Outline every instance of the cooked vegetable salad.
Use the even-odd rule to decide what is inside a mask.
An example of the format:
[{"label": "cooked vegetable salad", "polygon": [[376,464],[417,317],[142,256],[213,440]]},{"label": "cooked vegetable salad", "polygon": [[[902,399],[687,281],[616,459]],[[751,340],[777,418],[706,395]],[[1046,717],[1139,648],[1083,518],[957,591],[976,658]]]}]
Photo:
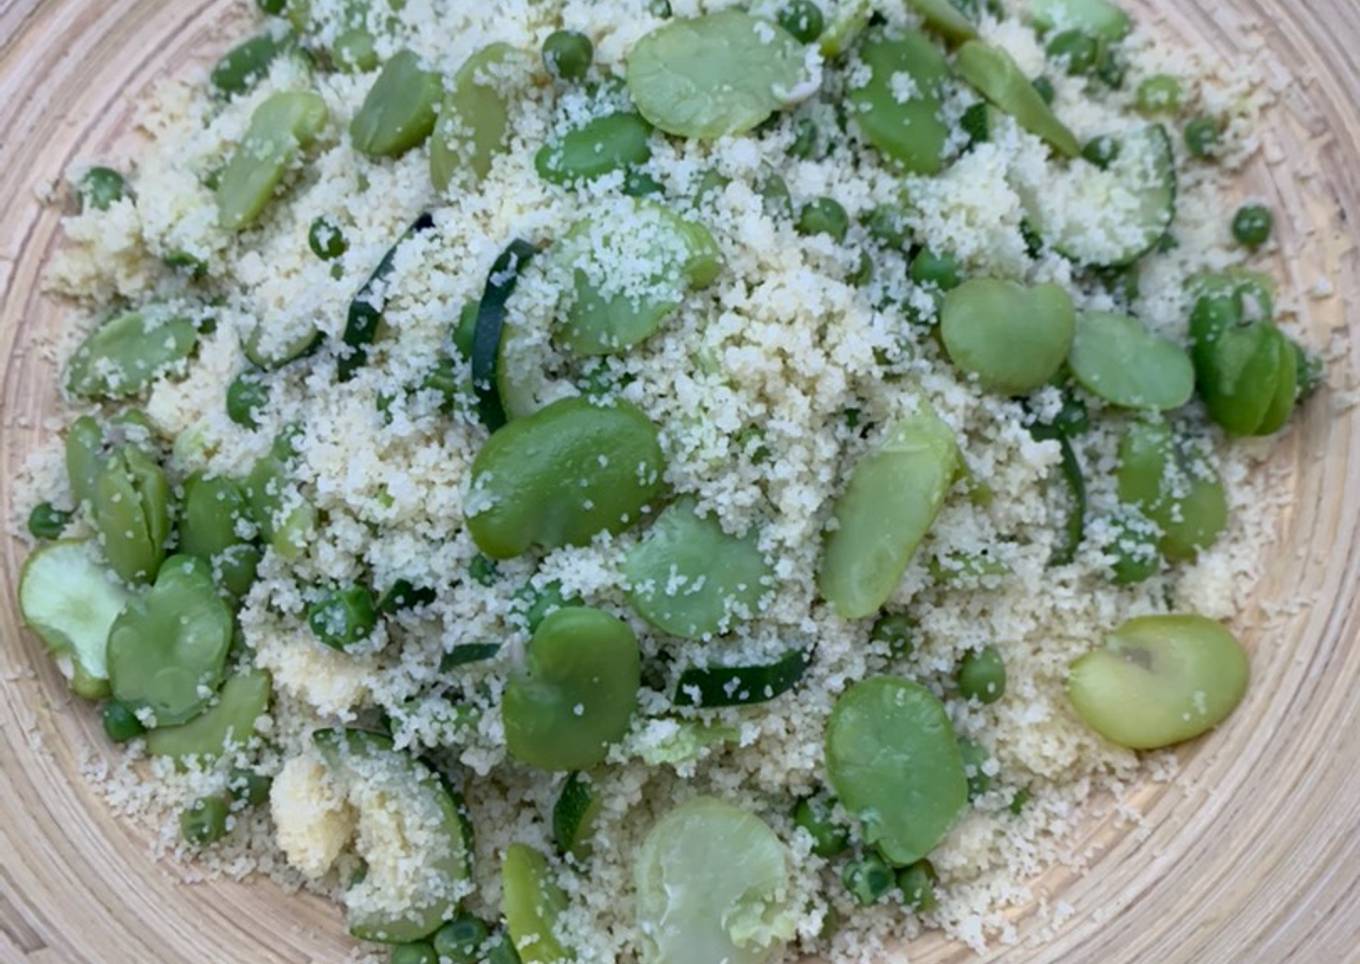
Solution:
[{"label": "cooked vegetable salad", "polygon": [[354,936],[397,961],[760,963],[813,954],[864,962],[929,927],[975,945],[1015,936],[1001,911],[1030,897],[1025,881],[1062,854],[1064,836],[1093,794],[1175,771],[1171,748],[1228,720],[1249,686],[1249,656],[1228,625],[1263,555],[1273,522],[1250,437],[1278,435],[1325,377],[1251,259],[1272,249],[1270,208],[1234,200],[1230,175],[1252,152],[1253,91],[1167,54],[1110,0],[834,0],[464,4],[458,0],[260,0],[260,23],[200,80],[165,86],[142,118],[153,139],[131,162],[76,171],[76,202],[51,280],[89,319],[63,348],[68,427],[36,473],[19,607],[124,756],[109,797],[165,824],[164,849],[237,874],[259,869],[335,896]]}]

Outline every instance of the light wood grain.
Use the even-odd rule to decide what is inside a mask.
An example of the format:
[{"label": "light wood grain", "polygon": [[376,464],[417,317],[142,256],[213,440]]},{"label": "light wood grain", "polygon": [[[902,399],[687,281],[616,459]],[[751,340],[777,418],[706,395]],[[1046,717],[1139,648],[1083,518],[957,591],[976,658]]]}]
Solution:
[{"label": "light wood grain", "polygon": [[[1072,845],[1095,856],[1085,874],[1056,867],[1034,882],[1050,904],[1066,901],[1073,913],[1060,925],[1036,906],[1016,910],[1023,943],[995,951],[1005,961],[1336,963],[1360,960],[1360,646],[1360,444],[1360,419],[1329,391],[1309,407],[1274,456],[1291,473],[1296,499],[1280,525],[1280,543],[1256,597],[1261,607],[1297,598],[1317,600],[1280,629],[1249,633],[1255,681],[1246,702],[1223,730],[1183,751],[1185,776],[1172,787],[1146,786],[1136,795],[1146,832],[1135,834],[1107,819],[1088,819]],[[12,598],[23,547],[8,539],[0,547],[0,792],[0,960],[42,962],[308,961],[341,959],[349,948],[336,910],[312,898],[284,895],[270,883],[184,885],[154,865],[136,828],[112,817],[79,776],[81,761],[108,752],[90,708],[72,702],[37,640],[21,630]],[[38,278],[58,238],[59,210],[38,200],[71,161],[116,154],[137,98],[158,78],[189,69],[223,44],[222,25],[241,11],[222,0],[0,0],[0,519],[10,515],[12,481],[28,450],[52,428],[42,421],[52,407],[54,371],[31,347],[61,323],[61,307],[42,298]],[[1198,0],[1131,3],[1143,20],[1164,19],[1166,33],[1289,78],[1265,134],[1289,160],[1273,168],[1260,161],[1248,173],[1246,193],[1269,196],[1282,216],[1278,233],[1286,249],[1302,255],[1289,280],[1302,288],[1330,276],[1341,296],[1303,306],[1316,344],[1334,330],[1345,356],[1332,370],[1336,386],[1353,382],[1357,333],[1345,325],[1360,288],[1360,268],[1347,225],[1360,223],[1360,13],[1356,0]],[[937,937],[911,947],[913,961],[967,961],[971,954]],[[1251,22],[1258,21],[1267,46],[1257,50],[1245,37]],[[1300,179],[1301,164],[1320,175]]]}]

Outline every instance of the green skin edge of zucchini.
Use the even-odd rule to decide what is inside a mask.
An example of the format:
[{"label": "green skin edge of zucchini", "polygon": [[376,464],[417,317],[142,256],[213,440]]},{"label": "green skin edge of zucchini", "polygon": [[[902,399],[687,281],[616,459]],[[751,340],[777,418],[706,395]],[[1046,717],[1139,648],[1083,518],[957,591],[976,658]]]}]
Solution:
[{"label": "green skin edge of zucchini", "polygon": [[433,216],[428,212],[423,212],[388,251],[351,301],[348,310],[346,326],[343,335],[343,342],[351,350],[339,359],[337,369],[339,381],[348,381],[367,363],[369,346],[373,341],[384,313],[374,296],[374,290],[391,272],[397,251],[404,242],[434,227]]},{"label": "green skin edge of zucchini", "polygon": [[1068,565],[1075,561],[1076,554],[1084,538],[1084,527],[1087,502],[1085,482],[1079,460],[1067,435],[1052,425],[1035,425],[1031,433],[1037,440],[1053,440],[1059,443],[1061,451],[1061,471],[1070,493],[1072,505],[1063,527],[1064,540],[1055,550],[1049,561],[1050,566]]},{"label": "green skin edge of zucchini", "polygon": [[521,239],[514,239],[499,255],[490,269],[478,310],[472,345],[472,376],[479,417],[488,430],[494,432],[506,423],[507,418],[497,384],[496,373],[497,359],[506,312],[506,303],[515,289],[520,273],[538,251],[533,245]]},{"label": "green skin edge of zucchini", "polygon": [[707,708],[756,704],[772,700],[793,688],[802,678],[810,664],[809,655],[795,649],[773,664],[733,667],[691,667],[682,673],[677,685],[673,701],[676,705]]}]

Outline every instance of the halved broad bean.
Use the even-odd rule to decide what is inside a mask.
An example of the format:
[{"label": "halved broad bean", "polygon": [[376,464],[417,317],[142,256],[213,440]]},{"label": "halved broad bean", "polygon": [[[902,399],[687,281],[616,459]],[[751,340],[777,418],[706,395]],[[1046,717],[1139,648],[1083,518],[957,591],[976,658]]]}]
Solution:
[{"label": "halved broad bean", "polygon": [[1081,145],[1077,138],[1058,118],[1036,90],[1029,79],[1006,51],[977,40],[969,40],[961,46],[957,54],[956,68],[963,79],[997,107],[1014,118],[1021,127],[1046,141],[1066,157],[1075,158],[1080,155]]},{"label": "halved broad bean", "polygon": [[350,125],[351,140],[356,150],[371,157],[396,157],[423,143],[433,130],[436,120],[436,111],[443,93],[441,76],[436,72],[424,68],[418,55],[409,49],[400,51],[386,62]]},{"label": "halved broad bean", "polygon": [[740,537],[726,533],[716,518],[698,515],[694,498],[684,498],[666,509],[655,521],[642,541],[628,554],[622,570],[631,587],[629,597],[634,608],[649,622],[666,633],[692,639],[701,639],[727,630],[735,620],[752,618],[771,581],[772,571],[759,547],[756,531]]},{"label": "halved broad bean", "polygon": [[289,503],[285,512],[285,494],[291,475],[291,464],[296,457],[295,438],[300,429],[292,425],[276,437],[269,452],[257,461],[242,483],[250,509],[250,513],[262,536],[277,553],[287,559],[295,558],[315,525],[316,509],[304,499]]},{"label": "halved broad bean", "polygon": [[1071,666],[1066,690],[1077,713],[1089,727],[1110,741],[1134,749],[1155,749],[1192,739],[1219,724],[1233,711],[1245,693],[1250,671],[1247,654],[1232,634],[1215,621],[1196,615],[1160,615],[1134,618],[1107,636],[1104,647],[1077,659]]},{"label": "halved broad bean", "polygon": [[1128,506],[1111,520],[1112,536],[1104,550],[1115,558],[1111,565],[1111,577],[1116,584],[1130,585],[1142,582],[1156,574],[1160,566],[1160,553],[1158,544],[1161,536],[1159,527],[1136,507]]},{"label": "halved broad bean", "polygon": [[875,846],[895,865],[904,866],[919,860],[938,844],[967,803],[968,788],[961,752],[951,723],[940,701],[921,684],[893,676],[876,676],[855,683],[839,697],[828,720],[826,732],[826,768],[832,786],[847,811],[860,819],[864,843]]},{"label": "halved broad bean", "polygon": [[274,94],[259,105],[253,113],[245,136],[236,149],[222,174],[216,194],[220,226],[229,231],[239,230],[254,222],[266,207],[298,153],[313,143],[327,122],[329,114],[325,101],[318,95],[310,92],[289,91]]},{"label": "halved broad bean", "polygon": [[[861,47],[859,55],[870,72],[863,86],[851,87],[848,93],[854,120],[871,144],[906,171],[921,174],[936,174],[943,168],[945,150],[951,131],[941,116],[941,92],[949,74],[948,64],[929,38],[919,32],[908,30],[900,33],[872,32]],[[902,96],[902,78],[909,78],[910,96]]]},{"label": "halved broad bean", "polygon": [[535,167],[540,177],[552,183],[561,184],[597,178],[616,170],[646,163],[652,155],[648,142],[652,128],[638,113],[622,111],[593,119],[568,132],[559,139],[540,148],[535,157]]},{"label": "halved broad bean", "polygon": [[908,0],[908,4],[920,14],[926,26],[938,33],[951,43],[958,43],[973,39],[978,35],[973,23],[960,8],[949,0]]},{"label": "halved broad bean", "polygon": [[826,537],[818,579],[819,590],[843,619],[872,616],[893,593],[918,546],[937,515],[956,474],[959,456],[953,431],[933,413],[921,412],[891,425],[876,448],[860,458],[832,512],[838,526]]},{"label": "halved broad bean", "polygon": [[1159,544],[1163,556],[1172,561],[1191,560],[1216,541],[1227,523],[1227,503],[1223,486],[1209,461],[1188,450],[1165,423],[1158,421],[1142,421],[1131,425],[1120,443],[1117,482],[1119,499],[1138,508],[1161,528],[1162,534]]},{"label": "halved broad bean", "polygon": [[1126,36],[1132,28],[1131,18],[1124,10],[1107,0],[1029,0],[1029,16],[1036,29],[1044,33],[1049,31],[1078,29],[1115,44]]},{"label": "halved broad bean", "polygon": [[983,388],[1008,395],[1024,395],[1047,384],[1062,367],[1072,345],[1075,328],[1075,310],[1069,294],[1057,284],[1042,284],[1029,289],[1015,282],[991,279],[972,279],[946,294],[941,311],[941,332],[949,358],[965,372],[976,375]]},{"label": "halved broad bean", "polygon": [[665,132],[684,137],[710,140],[751,130],[778,109],[786,105],[807,80],[802,45],[781,26],[737,10],[724,10],[695,18],[670,21],[639,39],[628,56],[627,83],[634,102],[645,119]]},{"label": "halved broad bean", "polygon": [[715,797],[698,796],[674,808],[655,823],[636,852],[634,866],[637,923],[641,941],[639,952],[641,964],[759,964],[772,959],[795,934],[797,916],[790,899],[790,855],[778,836],[759,817]]},{"label": "halved broad bean", "polygon": [[1187,353],[1173,342],[1150,331],[1136,318],[1112,312],[1088,311],[1079,314],[1068,360],[1073,376],[1087,390],[1113,404],[1129,408],[1168,410],[1178,408],[1189,400],[1194,390],[1194,368]]},{"label": "halved broad bean", "polygon": [[97,479],[103,459],[104,433],[92,415],[79,416],[69,427],[64,445],[65,465],[72,494],[77,506],[93,499]]},{"label": "halved broad bean", "polygon": [[209,478],[199,473],[186,480],[182,519],[180,523],[180,552],[203,559],[214,568],[223,587],[233,595],[239,597],[245,594],[254,580],[260,553],[250,540],[240,534],[243,526],[254,528],[248,501],[242,485],[226,477]]},{"label": "halved broad bean", "polygon": [[333,63],[341,70],[354,73],[370,71],[377,67],[380,61],[376,46],[376,38],[365,27],[358,26],[349,28],[338,33],[331,50]]},{"label": "halved broad bean", "polygon": [[525,964],[561,964],[575,959],[574,953],[562,944],[558,935],[559,917],[567,910],[568,902],[565,894],[554,881],[546,858],[536,850],[522,843],[513,843],[507,849],[502,866],[502,909],[510,939],[519,952],[519,960]]},{"label": "halved broad bean", "polygon": [[638,521],[644,508],[661,492],[664,463],[656,429],[641,411],[624,402],[605,407],[579,397],[560,400],[527,417],[509,423],[492,435],[473,461],[469,498],[465,510],[468,528],[481,551],[496,559],[510,558],[533,548],[584,544],[600,531],[619,532]]},{"label": "halved broad bean", "polygon": [[210,82],[221,93],[229,95],[239,94],[249,89],[266,74],[275,57],[291,43],[291,34],[269,31],[241,43],[224,55],[215,66],[210,76]]},{"label": "halved broad bean", "polygon": [[475,184],[487,175],[495,157],[506,149],[511,105],[529,84],[533,69],[533,60],[528,54],[503,43],[494,43],[474,53],[456,73],[440,108],[430,148],[430,167],[432,180],[437,192],[444,193],[456,174],[467,172]]},{"label": "halved broad bean", "polygon": [[218,702],[185,724],[155,728],[147,735],[147,749],[151,754],[182,759],[193,756],[206,760],[218,757],[231,748],[245,746],[254,735],[256,720],[268,710],[272,692],[271,677],[264,670],[249,670],[228,678],[220,690]]},{"label": "halved broad bean", "polygon": [[149,709],[157,727],[184,723],[201,713],[222,681],[224,664],[234,630],[231,610],[219,597],[207,564],[190,556],[177,556],[167,559],[149,592],[131,600],[112,626],[108,642],[109,679],[114,698],[134,709]]},{"label": "halved broad bean", "polygon": [[522,763],[549,770],[585,770],[603,761],[610,745],[624,736],[636,705],[640,679],[640,655],[636,638],[626,623],[602,611],[586,607],[565,607],[546,617],[533,636],[526,653],[524,669],[510,678],[502,699],[502,715],[508,753]]},{"label": "halved broad bean", "polygon": [[187,317],[170,316],[162,309],[151,307],[122,313],[103,323],[88,336],[71,357],[67,367],[66,386],[71,393],[86,398],[124,398],[139,394],[167,369],[188,357],[193,351],[199,336],[198,327]]},{"label": "halved broad bean", "polygon": [[130,582],[149,582],[155,577],[165,555],[165,548],[170,532],[170,505],[172,497],[169,485],[161,468],[141,450],[129,444],[120,448],[104,461],[96,478],[92,500],[94,524],[100,535],[100,543],[112,569],[123,579]]}]

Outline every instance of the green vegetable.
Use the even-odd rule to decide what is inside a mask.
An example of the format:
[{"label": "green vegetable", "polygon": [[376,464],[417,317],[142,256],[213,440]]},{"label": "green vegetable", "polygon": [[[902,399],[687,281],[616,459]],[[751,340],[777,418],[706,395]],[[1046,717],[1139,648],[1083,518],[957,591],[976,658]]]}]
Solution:
[{"label": "green vegetable", "polygon": [[280,331],[267,320],[261,319],[257,324],[251,327],[242,346],[246,358],[254,365],[262,369],[273,370],[310,354],[319,348],[324,340],[323,334],[311,323],[304,321],[300,324],[294,322],[290,330]]},{"label": "green vegetable", "polygon": [[880,855],[873,852],[866,852],[846,862],[842,869],[842,882],[858,904],[866,906],[877,902],[891,890],[895,882],[892,870]]},{"label": "green vegetable", "polygon": [[472,464],[470,494],[465,511],[469,531],[480,549],[492,558],[503,559],[519,555],[534,546],[549,547],[584,544],[601,531],[620,532],[633,524],[660,492],[664,464],[656,429],[639,410],[624,402],[602,407],[579,397],[560,400],[493,433]]},{"label": "green vegetable", "polygon": [[779,838],[760,818],[715,797],[698,796],[675,807],[657,821],[636,852],[634,867],[637,925],[641,940],[638,952],[641,964],[761,964],[776,956],[795,933],[796,915],[791,905],[789,855]]},{"label": "green vegetable", "polygon": [[500,651],[500,643],[472,643],[459,645],[445,653],[440,665],[441,672],[446,672],[459,666],[492,658]]},{"label": "green vegetable", "polygon": [[[923,33],[907,30],[899,34],[873,30],[861,46],[858,56],[869,69],[868,81],[847,91],[853,118],[868,141],[889,159],[909,173],[936,174],[943,169],[945,149],[950,135],[949,127],[942,118],[942,91],[949,75],[948,63]],[[896,79],[904,76],[911,79],[912,96],[900,100],[901,81]]]},{"label": "green vegetable", "polygon": [[210,74],[210,83],[220,92],[229,96],[239,94],[248,90],[267,74],[270,65],[277,55],[291,44],[292,38],[290,34],[268,31],[237,45],[220,59]]},{"label": "green vegetable", "polygon": [[225,403],[226,413],[231,421],[246,428],[254,429],[259,427],[258,414],[269,402],[269,389],[261,380],[258,372],[246,371],[237,376],[229,385],[227,389]]},{"label": "green vegetable", "polygon": [[509,111],[529,82],[533,65],[527,54],[503,43],[494,43],[475,52],[456,73],[439,110],[430,149],[430,167],[432,180],[437,193],[444,194],[456,177],[465,177],[476,183],[486,177],[496,156],[508,149]]},{"label": "green vegetable", "polygon": [[578,772],[572,772],[568,777],[553,808],[552,825],[554,839],[559,850],[580,860],[586,860],[591,852],[590,838],[594,829],[593,825],[602,805],[602,800],[592,788],[590,782]]},{"label": "green vegetable", "polygon": [[200,797],[180,814],[181,835],[188,843],[200,846],[205,846],[217,842],[225,835],[228,812],[228,801],[221,795]]},{"label": "green vegetable", "polygon": [[72,688],[83,698],[98,698],[108,693],[106,647],[110,629],[131,597],[98,560],[93,540],[76,541],[64,540],[39,547],[26,559],[19,577],[18,604],[24,621],[43,641],[72,683]]},{"label": "green vegetable", "polygon": [[250,513],[262,537],[278,552],[285,554],[294,553],[300,548],[300,543],[293,541],[303,538],[314,510],[305,502],[294,502],[286,500],[291,464],[295,457],[294,436],[301,430],[295,426],[289,426],[276,437],[269,452],[257,461],[244,481],[243,488],[250,507]]},{"label": "green vegetable", "polygon": [[537,251],[532,244],[516,238],[499,255],[489,271],[482,298],[479,302],[470,355],[474,390],[477,396],[479,417],[492,433],[502,427],[507,419],[506,406],[515,396],[501,361],[510,333],[505,327],[506,303],[517,285],[519,275]]},{"label": "green vegetable", "polygon": [[914,647],[914,640],[916,633],[916,622],[904,613],[888,613],[879,617],[870,631],[870,639],[888,644],[896,655],[908,655]]},{"label": "green vegetable", "polygon": [[342,650],[366,640],[376,627],[378,619],[376,604],[370,591],[361,585],[350,585],[331,590],[309,605],[307,612],[308,625],[319,640],[334,649]]},{"label": "green vegetable", "polygon": [[1098,39],[1082,30],[1072,29],[1054,35],[1045,46],[1045,52],[1048,57],[1062,65],[1068,75],[1081,76],[1092,72],[1097,65],[1100,49]]},{"label": "green vegetable", "polygon": [[407,48],[397,53],[386,62],[350,125],[351,141],[356,150],[370,157],[396,157],[423,143],[434,129],[437,110],[443,95],[442,80],[437,72],[422,67],[420,57]]},{"label": "green vegetable", "polygon": [[532,583],[527,583],[517,595],[517,599],[525,603],[523,616],[526,626],[530,633],[535,632],[545,617],[560,608],[584,605],[580,599],[573,597],[569,598],[565,596],[560,582],[555,580],[537,590]]},{"label": "green vegetable", "polygon": [[897,875],[897,884],[902,893],[905,904],[918,912],[927,912],[933,909],[937,904],[935,885],[938,879],[938,875],[929,860],[922,859],[900,870]]},{"label": "green vegetable", "polygon": [[367,30],[361,27],[353,27],[339,32],[331,49],[333,63],[341,70],[350,73],[368,72],[376,68],[381,62],[376,49],[376,38]]},{"label": "green vegetable", "polygon": [[481,964],[480,950],[487,943],[490,932],[485,922],[467,912],[459,912],[457,916],[440,927],[435,933],[433,940],[434,949],[441,959],[454,964]]},{"label": "green vegetable", "polygon": [[593,59],[593,45],[589,37],[580,32],[567,30],[556,30],[545,39],[542,52],[544,65],[551,74],[564,81],[579,81],[585,78]]},{"label": "green vegetable", "polygon": [[260,553],[250,540],[242,537],[238,531],[252,522],[249,503],[242,485],[223,477],[211,478],[196,474],[186,480],[184,504],[180,524],[180,551],[199,558],[213,566],[222,585],[237,598],[243,596],[253,582]]},{"label": "green vegetable", "polygon": [[697,640],[725,632],[734,621],[753,617],[772,580],[772,572],[758,546],[758,534],[753,531],[739,537],[727,534],[716,518],[698,515],[693,498],[685,498],[670,506],[658,517],[646,535],[626,557],[621,570],[631,586],[629,597],[634,609],[654,626],[669,634]]},{"label": "green vegetable", "polygon": [[1060,285],[1044,284],[1028,288],[1014,282],[991,279],[972,279],[946,294],[941,311],[941,334],[950,360],[967,374],[975,375],[983,388],[1004,395],[1025,395],[1047,384],[1060,370],[1072,346],[1075,329],[1075,311],[1070,297]]},{"label": "green vegetable", "polygon": [[65,464],[72,494],[77,506],[92,501],[96,482],[103,460],[104,433],[93,417],[86,415],[79,417],[69,426],[64,447]]},{"label": "green vegetable", "polygon": [[1080,463],[1070,439],[1070,426],[1064,427],[1060,417],[1053,425],[1035,425],[1032,430],[1034,437],[1041,440],[1048,439],[1057,441],[1061,450],[1061,474],[1069,492],[1071,506],[1064,527],[1064,538],[1049,561],[1050,565],[1067,565],[1073,562],[1084,538],[1087,501],[1086,486]]},{"label": "green vegetable", "polygon": [[557,933],[559,917],[568,909],[567,897],[553,880],[547,860],[541,853],[526,845],[514,842],[507,848],[502,865],[502,908],[508,933],[524,964],[557,964],[575,959],[575,954],[561,943]]},{"label": "green vegetable", "polygon": [[929,248],[923,248],[913,260],[911,267],[911,277],[917,284],[933,286],[941,291],[950,291],[957,287],[961,282],[959,261],[950,253],[937,254]]},{"label": "green vegetable", "polygon": [[389,959],[390,964],[440,964],[438,954],[431,943],[423,942],[413,942],[392,946]]},{"label": "green vegetable", "polygon": [[397,580],[381,598],[377,605],[379,614],[389,615],[431,604],[437,597],[437,593],[433,588],[415,585],[405,578]]},{"label": "green vegetable", "polygon": [[833,788],[848,812],[860,818],[865,845],[874,845],[894,864],[902,867],[920,859],[940,841],[967,803],[967,783],[960,752],[951,723],[938,699],[920,684],[892,676],[875,676],[853,684],[838,699],[828,720],[826,735],[826,768]]},{"label": "green vegetable", "polygon": [[1232,235],[1243,246],[1253,249],[1259,248],[1269,239],[1273,226],[1273,215],[1269,208],[1258,204],[1249,204],[1239,208],[1232,221]]},{"label": "green vegetable", "polygon": [[969,40],[958,49],[955,65],[957,72],[984,97],[1017,121],[1021,127],[1046,141],[1065,157],[1074,158],[1080,154],[1080,143],[1068,128],[1063,125],[1008,53],[977,40]]},{"label": "green vegetable", "polygon": [[322,261],[333,260],[343,255],[348,248],[348,243],[341,229],[329,217],[319,216],[312,221],[308,231],[308,244],[313,253]]},{"label": "green vegetable", "polygon": [[1117,744],[1136,749],[1155,749],[1192,739],[1221,723],[1244,696],[1249,674],[1248,656],[1233,635],[1216,622],[1196,615],[1163,615],[1134,618],[1107,636],[1104,646],[1073,662],[1067,683],[1068,696],[1081,719],[1100,735]]},{"label": "green vegetable", "polygon": [[435,227],[430,212],[422,212],[387,252],[350,302],[343,337],[348,353],[342,355],[337,366],[337,376],[342,381],[347,381],[367,363],[369,347],[376,337],[383,315],[383,306],[390,293],[388,279],[393,269],[397,253],[402,244]]},{"label": "green vegetable", "polygon": [[801,680],[809,664],[809,657],[800,650],[791,650],[774,663],[748,666],[719,666],[691,667],[683,671],[677,683],[674,699],[675,705],[705,708],[755,704],[768,701],[788,691]]},{"label": "green vegetable", "polygon": [[1051,80],[1046,76],[1040,76],[1036,77],[1031,81],[1031,85],[1042,101],[1044,105],[1051,106],[1056,98],[1056,90]]},{"label": "green vegetable", "polygon": [[797,39],[782,27],[732,8],[692,19],[672,20],[636,41],[626,63],[629,93],[643,116],[656,127],[673,135],[708,140],[749,131],[786,103],[805,80],[804,53]]},{"label": "green vegetable", "polygon": [[229,231],[236,231],[251,225],[275,195],[278,187],[299,153],[313,144],[327,123],[329,114],[324,100],[316,93],[292,91],[275,93],[259,105],[252,115],[247,131],[222,173],[216,196],[220,226]]},{"label": "green vegetable", "polygon": [[954,3],[949,0],[908,0],[908,5],[920,14],[926,26],[942,36],[951,43],[959,43],[973,39],[978,35],[973,23],[969,18],[963,3]]},{"label": "green vegetable", "polygon": [[125,743],[144,734],[147,730],[130,708],[115,700],[109,700],[103,706],[101,712],[102,725],[108,738],[114,743]]},{"label": "green vegetable", "polygon": [[800,234],[811,236],[821,234],[827,235],[837,242],[843,242],[849,227],[849,218],[843,207],[831,197],[819,197],[805,204],[800,211],[795,226]]},{"label": "green vegetable", "polygon": [[1109,0],[1030,0],[1028,7],[1029,16],[1036,29],[1043,34],[1053,30],[1078,29],[1108,42],[1117,43],[1131,31],[1132,22],[1127,13]]},{"label": "green vegetable", "polygon": [[218,596],[209,568],[200,560],[186,556],[173,556],[162,565],[153,586],[145,595],[131,599],[112,625],[108,638],[108,675],[113,696],[133,710],[149,710],[157,727],[182,724],[200,715],[222,682],[225,660],[233,635],[233,612]]},{"label": "green vegetable", "polygon": [[975,699],[984,704],[994,703],[1004,697],[1006,686],[1006,670],[1002,656],[995,646],[989,645],[980,650],[968,651],[960,662],[956,678],[960,693],[966,699]]},{"label": "green vegetable", "polygon": [[1189,356],[1175,343],[1149,331],[1135,318],[1111,312],[1087,311],[1079,314],[1068,361],[1073,376],[1083,388],[1115,405],[1128,408],[1163,410],[1179,408],[1189,400],[1194,390],[1195,372]]},{"label": "green vegetable", "polygon": [[865,228],[871,237],[890,250],[905,251],[911,247],[914,233],[909,222],[907,213],[902,206],[894,204],[885,204],[874,207],[864,218]]},{"label": "green vegetable", "polygon": [[268,801],[272,787],[272,778],[249,769],[237,768],[231,771],[228,786],[228,791],[234,800],[244,802],[253,807],[258,807]]},{"label": "green vegetable", "polygon": [[535,167],[540,177],[551,183],[566,184],[579,180],[591,180],[620,169],[646,163],[652,157],[649,142],[651,126],[638,114],[625,110],[595,118],[563,135],[559,140],[544,145],[535,156]]},{"label": "green vegetable", "polygon": [[149,308],[124,312],[114,316],[92,332],[72,355],[66,371],[66,387],[73,395],[97,399],[119,399],[141,394],[166,371],[189,357],[197,344],[199,332],[194,322],[184,317],[170,316],[162,309]]},{"label": "green vegetable", "polygon": [[1081,157],[1102,170],[1106,170],[1117,157],[1121,148],[1121,142],[1112,136],[1108,135],[1100,135],[1088,141],[1083,147]]},{"label": "green vegetable", "polygon": [[646,197],[651,195],[664,193],[665,189],[663,184],[644,171],[630,169],[625,172],[622,194],[632,197]]},{"label": "green vegetable", "polygon": [[256,720],[268,711],[272,692],[271,677],[264,670],[248,670],[227,679],[220,690],[217,703],[187,722],[177,726],[158,727],[147,736],[147,749],[150,754],[183,759],[193,756],[205,761],[220,756],[232,747],[245,746],[254,735]]},{"label": "green vegetable", "polygon": [[1209,159],[1218,153],[1222,124],[1218,119],[1207,116],[1200,116],[1187,123],[1184,130],[1184,138],[1189,154],[1200,159]]},{"label": "green vegetable", "polygon": [[1142,582],[1156,574],[1160,567],[1160,555],[1158,546],[1161,530],[1135,507],[1128,507],[1115,516],[1112,522],[1114,531],[1111,543],[1104,548],[1116,559],[1111,565],[1111,577],[1116,584],[1130,585]]},{"label": "green vegetable", "polygon": [[82,210],[89,208],[104,211],[127,195],[127,186],[124,177],[117,171],[107,167],[97,166],[89,168],[76,184]]},{"label": "green vegetable", "polygon": [[36,538],[44,540],[58,539],[71,520],[73,513],[56,508],[49,502],[42,502],[35,506],[28,515],[27,525],[28,531]]},{"label": "green vegetable", "polygon": [[836,823],[832,816],[830,803],[825,797],[815,796],[799,800],[792,813],[795,826],[807,832],[813,841],[812,853],[824,858],[832,858],[845,851],[850,846],[850,834],[848,828]]},{"label": "green vegetable", "polygon": [[1120,443],[1117,476],[1118,495],[1121,501],[1136,506],[1161,528],[1160,551],[1170,561],[1189,561],[1213,544],[1226,526],[1228,509],[1224,488],[1212,466],[1206,459],[1189,450],[1163,422],[1144,421],[1132,424]]},{"label": "green vegetable", "polygon": [[811,44],[821,36],[825,27],[824,16],[819,6],[812,0],[789,0],[779,11],[776,19],[779,24],[801,43]]},{"label": "green vegetable", "polygon": [[609,746],[624,736],[636,704],[640,678],[640,656],[636,638],[627,624],[604,612],[585,607],[569,607],[547,616],[534,634],[526,654],[524,668],[509,679],[501,704],[508,753],[521,762],[548,770],[585,770],[604,760]]},{"label": "green vegetable", "polygon": [[968,783],[968,797],[971,803],[990,789],[992,780],[983,768],[990,756],[985,748],[972,739],[960,738],[959,745]]},{"label": "green vegetable", "polygon": [[93,520],[104,554],[115,573],[128,582],[150,582],[165,556],[165,549],[170,533],[170,508],[172,496],[165,474],[155,462],[135,446],[126,443],[104,460],[96,477],[92,498]]},{"label": "green vegetable", "polygon": [[1163,113],[1175,113],[1180,109],[1182,98],[1182,88],[1178,78],[1165,74],[1157,74],[1148,77],[1141,82],[1136,91],[1136,103],[1138,110],[1146,114]]},{"label": "green vegetable", "polygon": [[874,614],[893,593],[916,550],[942,506],[955,474],[960,455],[951,429],[931,412],[920,412],[889,426],[877,447],[861,457],[853,469],[844,492],[838,499],[832,512],[838,526],[826,536],[818,579],[819,589],[842,619],[858,619]]}]

